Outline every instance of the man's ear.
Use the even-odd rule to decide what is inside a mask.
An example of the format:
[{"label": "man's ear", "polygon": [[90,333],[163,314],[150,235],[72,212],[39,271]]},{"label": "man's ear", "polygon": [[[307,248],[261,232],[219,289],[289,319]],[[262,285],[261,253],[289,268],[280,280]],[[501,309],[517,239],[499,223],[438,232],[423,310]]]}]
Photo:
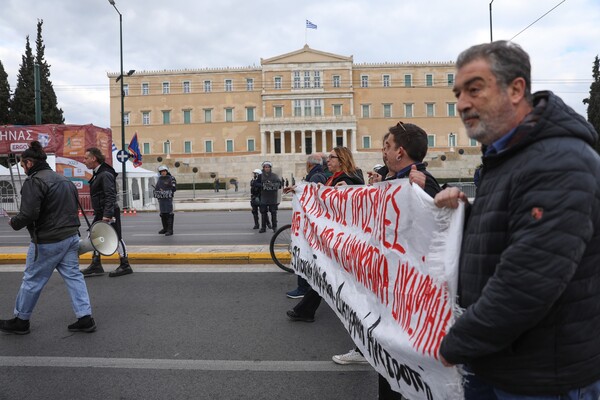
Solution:
[{"label": "man's ear", "polygon": [[513,80],[510,84],[508,88],[508,94],[513,104],[517,104],[525,98],[525,93],[526,83],[524,78],[518,77]]}]

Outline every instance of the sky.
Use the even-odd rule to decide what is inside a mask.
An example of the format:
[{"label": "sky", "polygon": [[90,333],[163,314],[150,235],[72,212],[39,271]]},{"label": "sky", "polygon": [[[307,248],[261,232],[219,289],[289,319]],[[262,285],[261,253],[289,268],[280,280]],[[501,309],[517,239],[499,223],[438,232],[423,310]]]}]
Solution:
[{"label": "sky", "polygon": [[[141,71],[258,66],[261,60],[298,50],[307,44],[314,49],[344,56],[353,56],[355,63],[455,61],[459,53],[472,45],[490,41],[490,0],[304,0],[298,3],[278,0],[234,0],[202,1],[114,0],[123,17],[123,69]],[[3,0],[0,22],[0,59],[8,75],[10,87],[14,91],[28,34],[34,54],[37,19],[44,19],[42,35],[54,89],[67,124],[91,124],[109,128],[109,73],[118,73],[120,68],[119,37],[119,15],[108,0]],[[593,62],[600,51],[600,0],[491,0],[493,40],[512,40],[522,46],[531,56],[533,90],[552,90],[580,114],[587,116],[586,106],[581,101],[589,95]],[[305,29],[306,19],[317,25],[317,29]]]}]

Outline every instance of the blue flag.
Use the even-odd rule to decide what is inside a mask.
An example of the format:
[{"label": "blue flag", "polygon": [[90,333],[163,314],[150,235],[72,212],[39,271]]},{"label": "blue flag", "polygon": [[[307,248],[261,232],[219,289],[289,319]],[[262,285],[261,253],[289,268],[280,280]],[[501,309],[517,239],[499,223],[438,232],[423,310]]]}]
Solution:
[{"label": "blue flag", "polygon": [[306,28],[313,29],[317,29],[317,25],[308,20],[306,20]]},{"label": "blue flag", "polygon": [[129,152],[130,151],[134,167],[138,167],[142,165],[142,155],[139,148],[139,144],[137,135],[136,131],[128,147]]}]

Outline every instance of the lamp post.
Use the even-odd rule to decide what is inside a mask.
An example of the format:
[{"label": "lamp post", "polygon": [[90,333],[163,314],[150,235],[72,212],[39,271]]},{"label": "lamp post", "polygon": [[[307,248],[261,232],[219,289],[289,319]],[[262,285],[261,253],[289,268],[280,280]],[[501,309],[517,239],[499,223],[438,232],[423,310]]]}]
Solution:
[{"label": "lamp post", "polygon": [[492,25],[492,4],[494,0],[490,0],[492,1],[489,3],[490,27],[490,42],[493,42]]},{"label": "lamp post", "polygon": [[[119,15],[120,31],[120,74],[116,81],[120,81],[120,87],[121,109],[121,145],[123,151],[127,151],[125,144],[125,137],[124,114],[124,90],[123,67],[123,51],[122,28],[122,15],[117,8],[114,0],[108,0],[109,2],[114,8]],[[126,163],[122,161],[122,181],[123,203],[123,209],[128,209],[127,188],[126,167]]]}]

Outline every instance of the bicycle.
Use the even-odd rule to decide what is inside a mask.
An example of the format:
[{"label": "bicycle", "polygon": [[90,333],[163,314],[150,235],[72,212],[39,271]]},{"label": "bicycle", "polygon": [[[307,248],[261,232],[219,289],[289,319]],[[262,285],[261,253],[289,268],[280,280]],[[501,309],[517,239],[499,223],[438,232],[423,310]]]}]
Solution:
[{"label": "bicycle", "polygon": [[294,271],[291,267],[291,225],[287,224],[280,227],[271,238],[269,248],[272,260],[276,265],[286,272],[293,273]]}]

